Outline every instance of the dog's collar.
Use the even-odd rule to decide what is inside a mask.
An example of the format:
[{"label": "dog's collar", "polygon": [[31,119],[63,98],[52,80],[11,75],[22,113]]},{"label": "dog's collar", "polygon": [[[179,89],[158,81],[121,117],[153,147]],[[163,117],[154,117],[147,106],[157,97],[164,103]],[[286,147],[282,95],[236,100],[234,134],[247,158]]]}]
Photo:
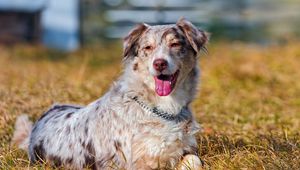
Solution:
[{"label": "dog's collar", "polygon": [[188,120],[190,119],[192,115],[187,106],[182,107],[182,108],[178,114],[174,115],[167,112],[161,110],[154,106],[155,107],[151,107],[144,103],[143,101],[139,100],[137,96],[133,96],[135,97],[129,97],[133,100],[144,110],[152,113],[159,117],[165,119],[163,120],[171,121],[175,121],[177,123]]}]

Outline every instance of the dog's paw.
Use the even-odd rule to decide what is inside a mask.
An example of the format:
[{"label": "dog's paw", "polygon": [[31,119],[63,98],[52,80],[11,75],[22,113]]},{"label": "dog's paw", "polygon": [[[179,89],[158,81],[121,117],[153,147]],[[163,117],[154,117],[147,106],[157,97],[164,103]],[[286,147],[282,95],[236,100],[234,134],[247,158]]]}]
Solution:
[{"label": "dog's paw", "polygon": [[203,165],[199,157],[195,155],[190,154],[185,156],[184,157],[179,166],[177,169],[178,170],[199,170],[201,169]]}]

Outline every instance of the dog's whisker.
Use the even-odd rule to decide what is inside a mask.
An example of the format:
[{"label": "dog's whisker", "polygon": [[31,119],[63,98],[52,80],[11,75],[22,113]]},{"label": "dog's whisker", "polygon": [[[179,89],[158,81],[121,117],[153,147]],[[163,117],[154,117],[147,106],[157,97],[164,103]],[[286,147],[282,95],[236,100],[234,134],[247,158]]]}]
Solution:
[{"label": "dog's whisker", "polygon": [[201,49],[206,55],[209,55],[208,48],[207,50],[206,46],[202,46]]}]

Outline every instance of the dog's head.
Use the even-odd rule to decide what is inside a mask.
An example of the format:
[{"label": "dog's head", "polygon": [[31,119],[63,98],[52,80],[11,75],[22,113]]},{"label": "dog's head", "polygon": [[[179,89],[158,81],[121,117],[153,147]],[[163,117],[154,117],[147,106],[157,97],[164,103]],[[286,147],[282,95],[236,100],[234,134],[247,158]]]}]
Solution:
[{"label": "dog's head", "polygon": [[149,88],[154,90],[158,96],[166,96],[172,93],[180,83],[184,81],[193,68],[197,67],[197,55],[207,42],[208,38],[207,34],[203,31],[198,29],[190,22],[184,19],[180,19],[175,25],[163,25],[151,26],[144,24],[137,25],[124,39],[124,60],[134,72]]}]

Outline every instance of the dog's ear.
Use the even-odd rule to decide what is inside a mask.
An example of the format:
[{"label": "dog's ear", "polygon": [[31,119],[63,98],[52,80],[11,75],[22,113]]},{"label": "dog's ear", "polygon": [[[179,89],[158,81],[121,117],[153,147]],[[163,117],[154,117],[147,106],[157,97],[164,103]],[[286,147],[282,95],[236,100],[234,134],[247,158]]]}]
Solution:
[{"label": "dog's ear", "polygon": [[145,24],[137,24],[139,25],[135,26],[123,40],[124,40],[123,49],[123,55],[124,59],[126,59],[130,56],[132,55],[136,55],[136,51],[137,49],[135,48],[139,38],[142,34],[147,28],[147,25]]},{"label": "dog's ear", "polygon": [[176,24],[179,28],[184,34],[187,39],[195,52],[197,53],[199,52],[201,48],[206,49],[205,46],[209,39],[209,34],[204,31],[199,29],[192,24],[192,23],[187,20],[183,18],[180,18],[177,22]]}]

